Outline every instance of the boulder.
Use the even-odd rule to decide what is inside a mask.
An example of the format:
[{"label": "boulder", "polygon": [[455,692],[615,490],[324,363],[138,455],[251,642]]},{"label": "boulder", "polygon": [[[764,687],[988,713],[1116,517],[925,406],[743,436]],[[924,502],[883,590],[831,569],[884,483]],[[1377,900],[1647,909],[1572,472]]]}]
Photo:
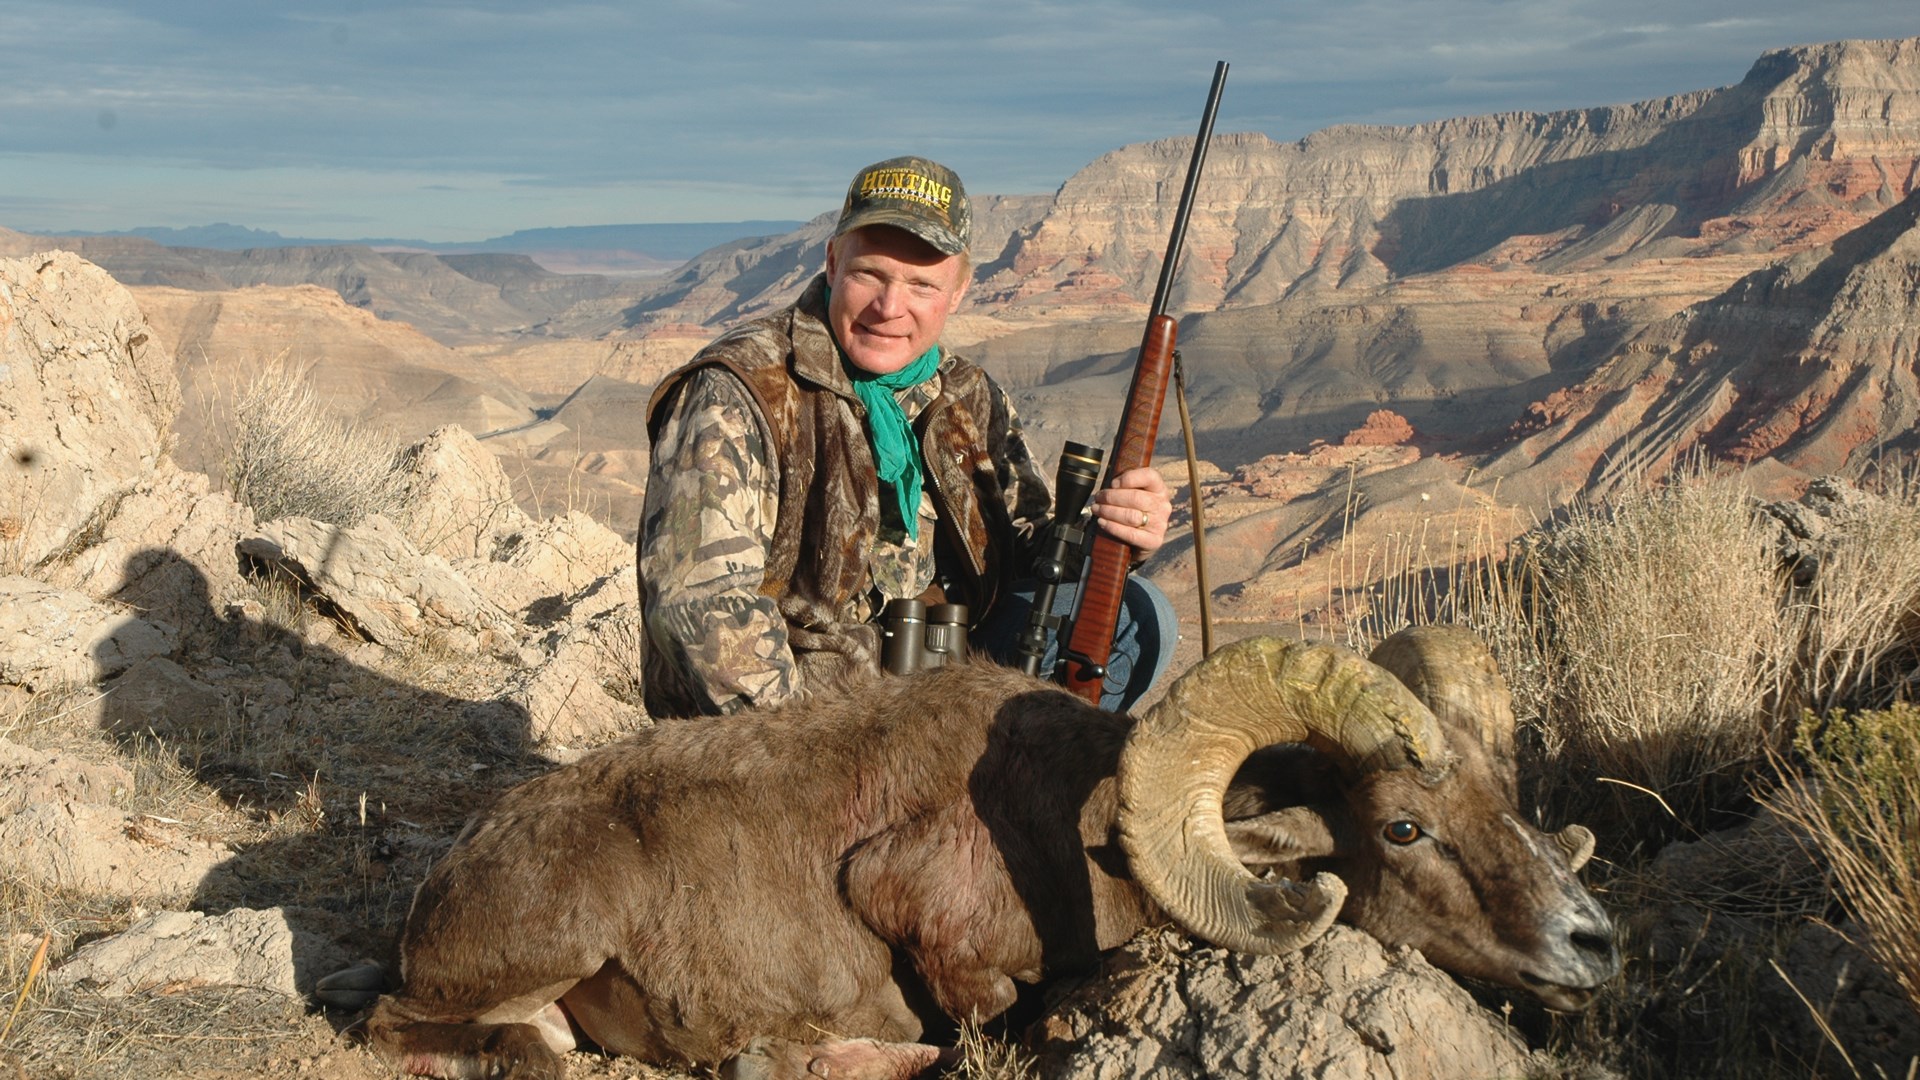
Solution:
[{"label": "boulder", "polygon": [[[573,618],[561,623],[542,643],[546,660],[514,679],[505,698],[523,709],[529,720],[531,733],[538,742],[579,747],[593,745],[632,730],[648,721],[645,712],[638,704],[640,621],[637,599]],[[623,686],[634,688],[624,701],[606,688]]]},{"label": "boulder", "polygon": [[509,541],[502,554],[503,561],[526,570],[547,583],[555,596],[573,594],[635,562],[634,546],[586,514],[576,510],[528,527]]},{"label": "boulder", "polygon": [[388,646],[431,639],[439,645],[472,654],[517,651],[513,621],[486,599],[441,556],[420,552],[391,520],[374,514],[357,525],[346,528],[307,518],[289,518],[269,523],[239,544],[239,551],[265,573],[284,573],[314,594],[366,639]]},{"label": "boulder", "polygon": [[453,560],[464,558],[492,559],[497,544],[505,537],[518,533],[533,523],[516,504],[509,479],[497,457],[464,428],[454,424],[437,429],[404,452],[401,466],[410,478],[410,503],[401,525],[410,539],[421,550]]},{"label": "boulder", "polygon": [[108,692],[89,705],[101,727],[120,733],[157,732],[167,734],[182,732],[217,730],[235,715],[226,697],[217,689],[193,677],[183,667],[164,657],[151,657],[132,665],[105,687]]},{"label": "boulder", "polygon": [[235,909],[216,916],[195,912],[165,911],[149,916],[120,934],[85,945],[47,976],[53,987],[86,987],[111,998],[146,993],[169,993],[208,987],[246,987],[295,996],[312,989],[308,972],[329,970],[344,958],[325,938],[293,929],[281,908],[263,910]]},{"label": "boulder", "polygon": [[186,635],[214,630],[227,606],[252,599],[254,591],[241,574],[236,543],[257,529],[252,510],[211,489],[206,475],[181,471],[164,461],[154,474],[140,479],[102,509],[97,528],[75,538],[34,571],[37,578],[99,598],[125,602],[150,619],[166,622]]}]

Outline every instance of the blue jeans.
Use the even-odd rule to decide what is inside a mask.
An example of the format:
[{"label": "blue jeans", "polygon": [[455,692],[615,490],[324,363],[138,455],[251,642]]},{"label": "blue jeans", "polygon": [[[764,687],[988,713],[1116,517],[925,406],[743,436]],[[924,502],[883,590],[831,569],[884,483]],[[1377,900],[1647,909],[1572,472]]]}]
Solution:
[{"label": "blue jeans", "polygon": [[[1178,634],[1178,620],[1165,594],[1141,577],[1128,576],[1102,693],[1101,707],[1124,712],[1148,692],[1170,666]],[[970,646],[1002,663],[1017,666],[1019,639],[1028,622],[1036,591],[1034,582],[1019,582],[970,637]],[[1071,615],[1078,594],[1077,582],[1058,587],[1051,608],[1052,615]],[[1042,677],[1052,677],[1060,646],[1059,634],[1051,634],[1039,671]]]}]

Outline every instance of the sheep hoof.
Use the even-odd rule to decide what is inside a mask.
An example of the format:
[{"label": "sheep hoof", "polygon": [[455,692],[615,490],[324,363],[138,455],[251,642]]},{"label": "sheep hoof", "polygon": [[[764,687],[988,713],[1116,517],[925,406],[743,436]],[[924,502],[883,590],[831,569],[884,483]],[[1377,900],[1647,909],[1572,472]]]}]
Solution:
[{"label": "sheep hoof", "polygon": [[367,1006],[380,996],[386,985],[386,970],[378,963],[364,963],[325,975],[316,983],[312,997],[321,1004],[330,1007],[356,1010]]}]

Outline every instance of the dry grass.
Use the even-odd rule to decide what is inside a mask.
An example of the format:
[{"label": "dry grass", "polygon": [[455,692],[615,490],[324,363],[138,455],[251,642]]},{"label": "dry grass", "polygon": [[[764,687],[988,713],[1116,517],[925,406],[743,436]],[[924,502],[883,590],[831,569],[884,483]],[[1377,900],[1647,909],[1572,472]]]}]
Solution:
[{"label": "dry grass", "polygon": [[[1612,825],[1642,823],[1641,836],[1655,840],[1675,835],[1671,826],[1706,827],[1713,812],[1744,800],[1748,778],[1791,733],[1778,712],[1794,674],[1805,610],[1785,602],[1785,576],[1774,552],[1771,528],[1753,515],[1749,491],[1735,478],[1693,471],[1661,487],[1624,496],[1605,506],[1576,508],[1544,540],[1526,549],[1519,562],[1521,611],[1489,610],[1487,624],[1516,613],[1528,621],[1494,635],[1534,650],[1523,663],[1535,676],[1520,709],[1534,718],[1544,777],[1581,777],[1544,797]],[[1589,782],[1595,776],[1621,782],[1603,790]]]},{"label": "dry grass", "polygon": [[1920,1013],[1920,708],[1903,703],[1882,711],[1831,715],[1821,723],[1808,722],[1796,743],[1799,777],[1790,769],[1772,803],[1778,812],[1804,829],[1829,867],[1851,914],[1866,931],[1863,948],[1897,981],[1915,1011]]},{"label": "dry grass", "polygon": [[1847,506],[1843,525],[1825,538],[1813,586],[1803,602],[1807,611],[1804,652],[1799,680],[1800,703],[1818,711],[1885,706],[1899,693],[1913,694],[1911,678],[1920,659],[1920,537],[1920,474],[1909,468],[1885,473],[1874,497]]},{"label": "dry grass", "polygon": [[262,521],[294,516],[306,517],[348,527],[375,513],[391,515],[403,508],[408,488],[400,464],[401,449],[391,439],[328,410],[316,396],[310,384],[283,365],[275,365],[255,378],[242,393],[234,409],[233,428],[225,464],[225,480],[234,499],[251,507]]},{"label": "dry grass", "polygon": [[946,1074],[958,1080],[1031,1080],[1036,1074],[1036,1067],[1031,1056],[1017,1046],[984,1033],[977,1024],[968,1023],[961,1026],[958,1042],[961,1060]]},{"label": "dry grass", "polygon": [[[1775,720],[1795,678],[1808,608],[1788,602],[1770,525],[1754,518],[1750,493],[1737,479],[1694,468],[1675,475],[1668,484],[1598,505],[1572,507],[1560,520],[1511,544],[1489,508],[1467,535],[1435,539],[1425,527],[1366,547],[1364,560],[1350,556],[1334,592],[1363,600],[1345,618],[1347,644],[1361,650],[1412,622],[1461,622],[1484,633],[1501,659],[1543,777],[1580,776],[1581,782],[1540,794],[1562,812],[1609,826],[1634,821],[1664,839],[1679,823],[1702,824],[1705,812],[1744,798],[1747,777],[1791,732]],[[1594,775],[1620,781],[1609,788],[1591,784]]]}]

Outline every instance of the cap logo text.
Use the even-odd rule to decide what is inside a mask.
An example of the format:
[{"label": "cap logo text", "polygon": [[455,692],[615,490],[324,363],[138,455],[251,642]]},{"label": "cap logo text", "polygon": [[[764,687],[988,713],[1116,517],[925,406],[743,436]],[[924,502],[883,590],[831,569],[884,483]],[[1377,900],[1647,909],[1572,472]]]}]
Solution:
[{"label": "cap logo text", "polygon": [[902,169],[882,169],[872,171],[861,178],[859,193],[862,198],[896,198],[919,203],[937,209],[944,215],[948,210],[952,196],[951,188],[910,170]]}]

